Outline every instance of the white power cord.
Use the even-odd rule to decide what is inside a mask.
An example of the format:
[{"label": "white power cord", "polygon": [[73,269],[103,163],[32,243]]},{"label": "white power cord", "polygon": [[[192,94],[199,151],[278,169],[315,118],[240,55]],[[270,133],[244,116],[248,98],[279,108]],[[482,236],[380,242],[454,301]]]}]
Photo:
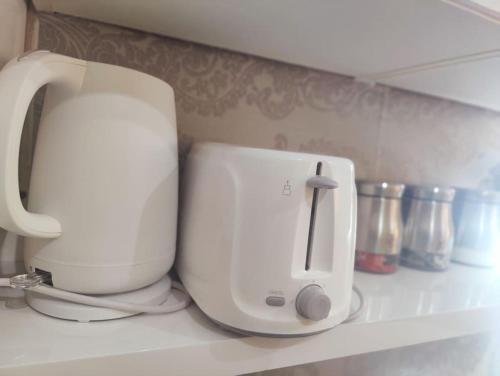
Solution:
[{"label": "white power cord", "polygon": [[359,300],[359,304],[357,308],[349,314],[348,318],[342,323],[345,323],[350,322],[354,320],[359,317],[364,307],[364,297],[361,291],[357,286],[353,285],[352,288],[353,292],[357,295]]},{"label": "white power cord", "polygon": [[[191,298],[183,286],[179,283],[175,281],[171,282],[171,288],[174,288],[181,292],[183,297],[180,301],[173,305],[166,304],[168,300],[164,303],[160,305],[151,305],[127,303],[100,297],[94,297],[70,292],[52,287],[42,284],[43,280],[42,277],[35,274],[21,275],[10,278],[0,278],[0,287],[5,287],[20,288],[24,289],[63,300],[81,304],[129,312],[146,313],[152,313],[157,314],[174,312],[182,309],[188,306],[191,302]],[[355,320],[360,314],[364,307],[364,298],[362,292],[357,286],[353,285],[352,290],[358,296],[359,302],[358,307],[349,314],[348,318],[343,322],[346,323]]]},{"label": "white power cord", "polygon": [[89,296],[70,292],[52,287],[42,284],[43,280],[39,275],[27,274],[29,275],[22,275],[10,278],[0,278],[0,287],[6,287],[19,288],[56,298],[63,300],[86,305],[111,309],[128,312],[145,313],[171,313],[182,309],[188,306],[191,302],[191,298],[182,285],[177,282],[171,282],[171,287],[182,292],[182,299],[178,302],[174,304],[167,304],[168,300],[160,305],[153,305],[126,303],[106,298]]}]

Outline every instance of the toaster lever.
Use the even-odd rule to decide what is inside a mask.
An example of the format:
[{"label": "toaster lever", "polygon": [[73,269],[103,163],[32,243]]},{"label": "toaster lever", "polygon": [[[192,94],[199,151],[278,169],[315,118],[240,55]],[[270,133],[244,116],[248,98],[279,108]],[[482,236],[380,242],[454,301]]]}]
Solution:
[{"label": "toaster lever", "polygon": [[310,188],[325,189],[334,189],[338,187],[338,183],[329,177],[317,175],[312,177],[307,180],[307,186],[312,187]]}]

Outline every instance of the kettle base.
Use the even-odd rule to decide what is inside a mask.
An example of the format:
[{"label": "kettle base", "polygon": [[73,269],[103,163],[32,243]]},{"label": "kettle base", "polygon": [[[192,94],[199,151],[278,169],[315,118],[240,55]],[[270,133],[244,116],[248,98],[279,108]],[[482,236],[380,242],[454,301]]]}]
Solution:
[{"label": "kettle base", "polygon": [[[29,306],[36,311],[49,316],[61,319],[82,322],[98,321],[109,320],[133,316],[140,313],[122,311],[99,307],[90,306],[66,301],[54,298],[31,291],[26,290],[26,300]],[[117,294],[100,295],[101,297],[127,303],[144,304],[162,304],[170,296],[171,284],[170,277],[166,274],[163,278],[149,286],[133,291]]]}]

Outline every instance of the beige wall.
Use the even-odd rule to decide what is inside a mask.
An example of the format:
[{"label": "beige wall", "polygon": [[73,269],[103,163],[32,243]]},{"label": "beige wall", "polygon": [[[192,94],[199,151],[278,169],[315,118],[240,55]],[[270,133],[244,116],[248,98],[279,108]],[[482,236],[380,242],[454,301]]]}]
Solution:
[{"label": "beige wall", "polygon": [[322,72],[175,40],[74,18],[51,15],[41,15],[40,48],[85,59],[121,65],[140,70],[162,78],[173,86],[176,94],[178,125],[181,143],[188,143],[194,140],[213,140],[252,146],[306,151],[347,157],[354,160],[358,178],[383,179],[412,183],[453,185],[467,187],[491,184],[494,171],[500,172],[500,114],[439,99],[384,87],[369,87],[344,76]]},{"label": "beige wall", "polygon": [[0,3],[0,68],[11,59],[19,54],[23,52],[25,41],[25,29],[27,8],[24,0],[2,0]]}]

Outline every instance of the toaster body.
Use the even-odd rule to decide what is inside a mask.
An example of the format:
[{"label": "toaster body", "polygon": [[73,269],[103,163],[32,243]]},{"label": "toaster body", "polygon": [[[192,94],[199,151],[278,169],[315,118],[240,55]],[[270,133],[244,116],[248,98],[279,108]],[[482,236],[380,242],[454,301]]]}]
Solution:
[{"label": "toaster body", "polygon": [[344,321],[349,316],[354,262],[356,211],[356,195],[353,164],[349,160],[336,157],[241,147],[212,143],[194,144],[186,162],[182,203],[180,245],[177,264],[178,273],[184,285],[202,311],[212,319],[225,326],[241,332],[275,336],[306,335],[326,330]]}]

